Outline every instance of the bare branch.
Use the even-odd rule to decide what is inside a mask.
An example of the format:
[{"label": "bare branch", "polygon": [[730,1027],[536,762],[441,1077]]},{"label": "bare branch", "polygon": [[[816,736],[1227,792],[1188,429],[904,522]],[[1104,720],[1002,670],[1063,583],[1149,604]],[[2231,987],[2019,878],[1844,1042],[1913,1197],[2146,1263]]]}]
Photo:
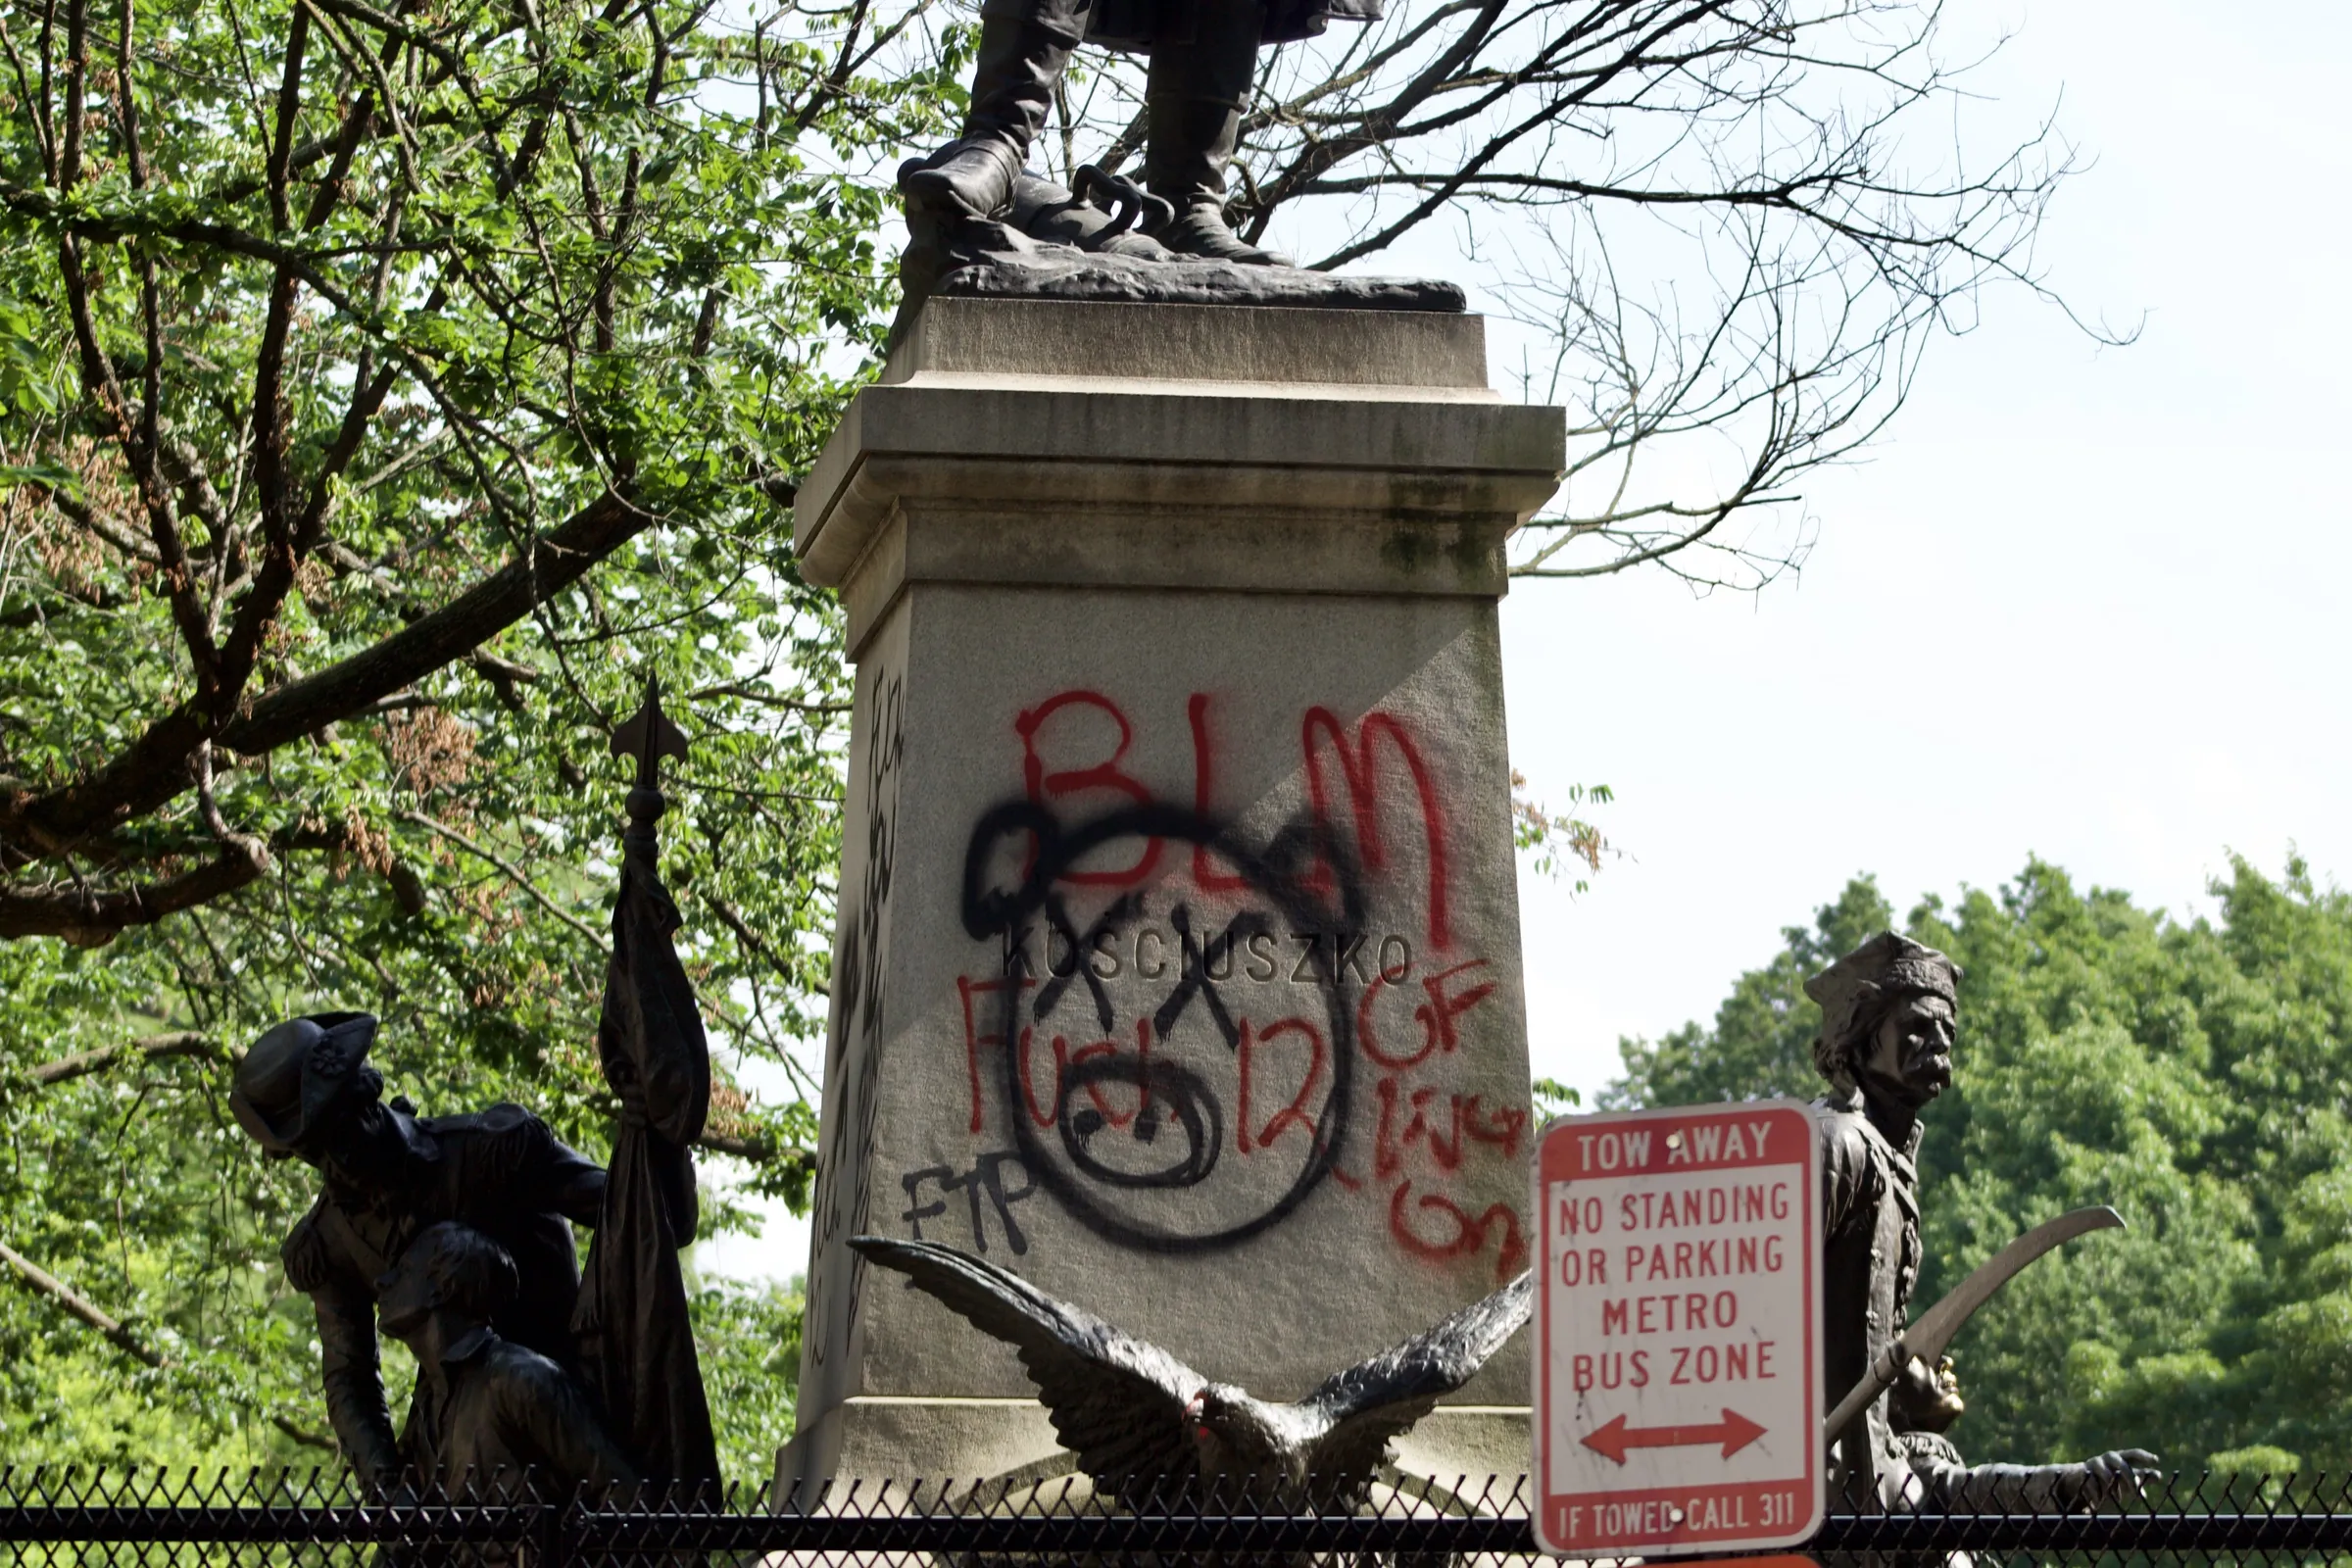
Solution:
[{"label": "bare branch", "polygon": [[290,206],[291,163],[309,25],[308,8],[297,5],[290,19],[284,62],[276,104],[276,116],[266,187],[275,227],[281,233],[293,227]]},{"label": "bare branch", "polygon": [[235,1056],[206,1034],[194,1031],[177,1031],[141,1037],[35,1065],[26,1074],[31,1081],[45,1088],[90,1075],[126,1060],[158,1060],[178,1057],[192,1057],[227,1062]]},{"label": "bare branch", "polygon": [[149,884],[97,892],[70,882],[25,889],[0,888],[0,938],[54,935],[77,946],[102,946],[127,928],[155,923],[168,915],[217,900],[253,882],[260,874],[247,855],[234,851],[192,870]]},{"label": "bare branch", "polygon": [[[226,749],[254,757],[347,718],[492,639],[652,522],[652,517],[608,494],[535,541],[523,560],[513,561],[457,599],[337,664],[266,693],[210,738]],[[184,704],[155,722],[130,746],[88,777],[41,796],[0,800],[0,836],[59,850],[120,821],[150,812],[194,785],[186,766],[207,736],[208,718],[194,704]],[[76,923],[64,911],[47,914],[56,895],[43,893],[16,918],[35,922],[12,931],[11,895],[0,893],[0,935],[52,933]],[[161,888],[148,895],[124,894],[126,911],[150,909]],[[110,924],[145,923],[158,916],[128,913]],[[220,891],[252,881],[250,874],[227,883]],[[172,902],[173,909],[201,900]]]},{"label": "bare branch", "polygon": [[694,1141],[697,1147],[758,1164],[783,1163],[800,1166],[812,1174],[815,1166],[815,1152],[802,1148],[781,1148],[771,1140],[760,1136],[740,1136],[717,1133],[708,1129]]},{"label": "bare branch", "polygon": [[610,952],[604,937],[593,928],[563,908],[536,887],[522,871],[510,860],[451,827],[418,811],[407,810],[399,813],[400,819],[424,829],[492,865],[519,890],[550,914],[582,935],[602,956]]},{"label": "bare branch", "polygon": [[199,816],[212,836],[227,850],[244,857],[252,866],[256,877],[267,875],[274,868],[269,846],[259,837],[232,831],[223,817],[214,795],[213,747],[210,740],[199,744],[191,762],[191,772],[198,794]]},{"label": "bare branch", "polygon": [[760,706],[780,708],[801,712],[826,714],[839,714],[851,712],[853,705],[846,703],[811,703],[783,697],[774,693],[741,683],[731,682],[700,688],[688,694],[688,701],[704,701],[720,697],[729,697]]},{"label": "bare branch", "polygon": [[655,519],[609,493],[535,540],[524,553],[441,609],[422,616],[370,648],[321,671],[267,693],[254,702],[249,712],[220,731],[220,744],[247,755],[267,752],[346,716],[466,655],[564,589]]},{"label": "bare branch", "polygon": [[158,562],[158,553],[153,543],[124,532],[63,490],[49,489],[45,494],[59,513],[120,553],[131,559],[151,563]]},{"label": "bare branch", "polygon": [[19,104],[29,109],[28,119],[40,156],[44,175],[53,185],[57,177],[57,152],[49,119],[49,107],[45,85],[36,91],[13,35],[8,28],[5,14],[0,14],[0,52],[5,54],[15,79]]},{"label": "bare branch", "polygon": [[122,1324],[85,1298],[5,1244],[0,1242],[0,1259],[25,1286],[63,1307],[68,1313],[95,1331],[125,1353],[149,1367],[160,1369],[167,1364],[164,1358],[143,1344]]},{"label": "bare branch", "polygon": [[330,1436],[303,1426],[282,1413],[272,1413],[270,1419],[273,1427],[296,1444],[332,1453],[339,1452],[339,1444]]},{"label": "bare branch", "polygon": [[67,0],[67,50],[63,140],[56,184],[61,193],[70,193],[80,176],[86,116],[86,93],[89,65],[86,32],[85,0]]}]

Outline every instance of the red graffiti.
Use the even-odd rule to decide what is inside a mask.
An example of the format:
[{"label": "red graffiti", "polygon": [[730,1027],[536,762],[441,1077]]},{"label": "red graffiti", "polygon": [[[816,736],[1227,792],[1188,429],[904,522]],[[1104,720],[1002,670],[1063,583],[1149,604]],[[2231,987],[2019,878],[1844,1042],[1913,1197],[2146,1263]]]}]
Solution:
[{"label": "red graffiti", "polygon": [[1400,1079],[1385,1075],[1376,1086],[1379,1104],[1375,1140],[1375,1173],[1383,1179],[1402,1169],[1406,1150],[1417,1144],[1426,1148],[1439,1169],[1449,1173],[1461,1169],[1467,1142],[1484,1143],[1500,1149],[1506,1158],[1515,1158],[1528,1125],[1528,1111],[1506,1106],[1488,1113],[1481,1096],[1455,1093],[1447,1097],[1450,1114],[1443,1131],[1432,1124],[1428,1108],[1436,1102],[1439,1090],[1427,1087],[1413,1090],[1407,1102],[1409,1116],[1400,1130],[1396,1127]]},{"label": "red graffiti", "polygon": [[[1322,761],[1327,751],[1338,757],[1357,851],[1366,869],[1377,871],[1389,864],[1389,842],[1381,823],[1379,742],[1384,739],[1412,778],[1428,860],[1427,932],[1432,945],[1442,952],[1451,947],[1446,824],[1435,780],[1416,744],[1401,722],[1388,713],[1371,711],[1357,724],[1353,738],[1332,710],[1316,706],[1305,710],[1301,726],[1301,747],[1312,811],[1321,828],[1331,829],[1333,805]],[[1121,768],[1133,743],[1134,728],[1120,707],[1097,691],[1074,689],[1057,693],[1018,714],[1014,727],[1023,745],[1023,781],[1029,801],[1042,806],[1089,791],[1112,790],[1141,805],[1152,800],[1151,789]],[[1076,766],[1049,767],[1041,736],[1055,715],[1070,708],[1090,709],[1110,718],[1118,735],[1107,756]],[[1209,722],[1210,694],[1196,692],[1188,698],[1187,714],[1194,754],[1194,807],[1204,818],[1214,815],[1215,745]],[[1066,872],[1063,879],[1071,884],[1125,888],[1145,882],[1157,865],[1164,847],[1162,840],[1148,838],[1134,862],[1124,867]],[[1217,868],[1209,846],[1195,844],[1192,868],[1195,884],[1204,892],[1243,892],[1246,879]],[[1312,885],[1321,893],[1331,887],[1331,866],[1321,865]]]},{"label": "red graffiti", "polygon": [[[1490,959],[1462,958],[1451,938],[1448,825],[1438,778],[1409,726],[1393,712],[1304,708],[1298,733],[1307,806],[1317,837],[1305,891],[1332,904],[1350,854],[1377,907],[1419,909],[1430,957],[1414,961],[1421,938],[1390,915],[1387,933],[1344,932],[1324,984],[1360,984],[1352,1023],[1371,1070],[1344,1103],[1329,1102],[1342,1063],[1332,1019],[1291,1015],[1263,1024],[1242,1015],[1234,924],[1221,965],[1206,957],[1213,923],[1196,933],[1200,907],[1171,925],[1189,945],[1198,934],[1205,976],[1235,988],[1207,1001],[1234,1051],[1233,1146],[1246,1160],[1301,1131],[1308,1156],[1336,1156],[1332,1142],[1351,1142],[1352,1171],[1331,1162],[1334,1185],[1376,1205],[1385,1185],[1392,1245],[1429,1262],[1457,1265],[1494,1246],[1498,1279],[1524,1265],[1528,1248],[1513,1204],[1494,1201],[1475,1214],[1446,1191],[1476,1163],[1520,1159],[1531,1132],[1529,1111],[1446,1088],[1449,1066],[1429,1071],[1440,1082],[1416,1086],[1416,1072],[1465,1050],[1481,1031],[1462,1020],[1500,989]],[[1074,1040],[1000,1021],[992,1034],[973,999],[994,996],[1015,1017],[1040,979],[1013,979],[960,981],[974,1134],[985,1128],[983,1048],[1005,1048],[1021,1085],[1011,1129],[1049,1128],[1078,1108],[1081,1137],[1100,1124],[1151,1143],[1164,1107],[1184,1098],[1152,1082],[1155,1069],[1189,1086],[1201,1062],[1152,1063],[1157,1012],[1133,1019],[1136,1062],[1125,1060],[1125,1021],[1094,1038],[1088,1021]],[[1181,784],[1159,796],[1129,769],[1139,732],[1116,702],[1097,690],[1065,689],[1016,713],[1025,799],[1056,816],[1180,800]],[[1172,979],[1168,935],[1138,918],[1134,894],[1079,938],[1057,904],[1054,920],[1106,1019],[1127,1008],[1097,984],[1128,974],[1171,986],[1188,983],[1192,969]],[[1239,790],[1220,746],[1220,710],[1209,692],[1193,692],[1186,702],[1194,818],[1210,825],[1252,804],[1228,798]],[[1061,881],[1101,889],[1138,889],[1162,869],[1168,839],[1141,835],[1133,852],[1102,844]],[[1258,887],[1223,841],[1192,843],[1190,882],[1216,903]],[[1349,1112],[1374,1114],[1373,1137],[1348,1136]],[[1163,999],[1159,1011],[1174,1015],[1195,998],[1190,991]],[[1131,968],[1120,945],[1135,924]],[[1031,1061],[1038,1044],[1050,1045],[1051,1060]],[[1294,968],[1291,985],[1313,978]]]},{"label": "red graffiti", "polygon": [[[1108,790],[1123,794],[1139,804],[1149,804],[1152,798],[1149,788],[1119,768],[1133,741],[1133,728],[1120,709],[1106,697],[1093,691],[1073,690],[1057,694],[1018,715],[1014,726],[1023,746],[1023,777],[1028,800],[1043,807],[1069,795],[1095,790]],[[1069,707],[1089,707],[1108,715],[1117,727],[1118,739],[1108,758],[1083,766],[1049,770],[1038,749],[1039,731],[1056,713]],[[1148,839],[1134,864],[1113,870],[1066,871],[1062,879],[1074,885],[1130,887],[1145,881],[1157,863],[1163,847],[1159,839]]]},{"label": "red graffiti", "polygon": [[1423,1194],[1413,1206],[1444,1215],[1451,1224],[1451,1237],[1433,1242],[1416,1233],[1408,1217],[1406,1200],[1412,1185],[1407,1179],[1396,1184],[1390,1205],[1390,1227],[1393,1238],[1408,1252],[1431,1262],[1449,1262],[1473,1254],[1484,1246],[1490,1231],[1499,1223],[1501,1238],[1494,1278],[1498,1283],[1507,1280],[1528,1254],[1518,1215],[1507,1203],[1494,1202],[1474,1219],[1456,1203],[1441,1194]]},{"label": "red graffiti", "polygon": [[1459,985],[1459,977],[1490,965],[1487,959],[1472,959],[1425,978],[1421,983],[1428,1000],[1414,1008],[1413,1017],[1421,1024],[1420,1047],[1409,1054],[1395,1054],[1383,1047],[1373,1018],[1376,1002],[1394,982],[1386,969],[1376,973],[1357,1002],[1356,1036],[1363,1052],[1379,1066],[1394,1071],[1410,1070],[1437,1053],[1452,1054],[1460,1044],[1455,1020],[1494,994],[1496,984],[1490,979]]},{"label": "red graffiti", "polygon": [[[995,997],[1016,982],[1024,990],[1034,987],[1036,982],[1030,979],[975,981],[959,975],[956,982],[963,1016],[970,1097],[969,1130],[976,1135],[983,1130],[984,1112],[979,1056],[982,1046],[1002,1046],[1004,1042],[1002,1033],[994,1030],[983,1032],[979,1030],[974,1011],[974,998]],[[1029,1030],[1023,1029],[1022,1036],[1024,1066]]]},{"label": "red graffiti", "polygon": [[[1188,702],[1188,715],[1195,757],[1195,812],[1204,820],[1212,820],[1213,747],[1208,728],[1207,715],[1210,699],[1207,693],[1193,693]],[[1250,885],[1244,877],[1214,870],[1208,845],[1196,843],[1193,855],[1193,875],[1197,887],[1203,892],[1244,892]]]},{"label": "red graffiti", "polygon": [[[980,1030],[974,1013],[974,999],[994,997],[1016,983],[1023,991],[1035,988],[1038,982],[1029,978],[980,980],[958,975],[956,983],[963,1013],[970,1102],[969,1131],[980,1134],[985,1124],[980,1054],[983,1048],[1005,1045],[1001,1030]],[[1037,1126],[1050,1129],[1057,1119],[1067,1062],[1066,1042],[1056,1037],[1052,1043],[1054,1064],[1051,1103],[1039,1104],[1031,1063],[1034,1030],[1026,1025],[1020,1030],[1016,1051],[1016,1069],[1028,1114]]]},{"label": "red graffiti", "polygon": [[[1398,719],[1377,710],[1363,716],[1352,747],[1339,718],[1326,708],[1309,708],[1302,720],[1301,739],[1311,807],[1319,827],[1331,829],[1331,808],[1320,760],[1318,733],[1328,738],[1330,750],[1336,753],[1348,794],[1358,853],[1366,869],[1379,871],[1387,862],[1387,844],[1380,821],[1379,774],[1374,742],[1385,736],[1413,778],[1428,856],[1427,928],[1430,942],[1442,952],[1451,946],[1447,894],[1448,874],[1444,818],[1433,777],[1412,739]],[[1329,866],[1321,871],[1323,886],[1329,887]]]},{"label": "red graffiti", "polygon": [[1505,1106],[1486,1114],[1479,1096],[1473,1095],[1465,1102],[1458,1102],[1458,1107],[1464,1118],[1463,1130],[1470,1139],[1498,1147],[1506,1159],[1516,1159],[1531,1123],[1531,1112],[1526,1108]]},{"label": "red graffiti", "polygon": [[1473,959],[1424,979],[1421,983],[1430,1000],[1415,1010],[1414,1016],[1423,1024],[1426,1039],[1445,1053],[1452,1054],[1460,1045],[1453,1021],[1493,994],[1496,985],[1491,980],[1466,985],[1460,990],[1451,989],[1455,977],[1489,965],[1486,959]]},{"label": "red graffiti", "polygon": [[1427,1055],[1432,1048],[1427,1045],[1413,1056],[1401,1058],[1391,1056],[1380,1046],[1374,1024],[1373,1011],[1380,995],[1390,984],[1387,973],[1384,969],[1375,975],[1358,1001],[1356,1012],[1356,1038],[1363,1052],[1376,1063],[1392,1069],[1404,1069],[1416,1064]]},{"label": "red graffiti", "polygon": [[[1241,1021],[1238,1047],[1239,1089],[1236,1139],[1238,1150],[1244,1154],[1269,1147],[1293,1126],[1303,1129],[1312,1143],[1320,1140],[1317,1122],[1304,1108],[1328,1070],[1328,1048],[1321,1032],[1307,1018],[1287,1017],[1256,1031],[1247,1017]],[[1258,1050],[1285,1034],[1304,1037],[1309,1051],[1308,1066],[1300,1088],[1289,1103],[1269,1117],[1253,1134],[1251,1129],[1253,1083]]]},{"label": "red graffiti", "polygon": [[1058,1118],[1062,1104],[1068,1060],[1066,1042],[1057,1036],[1051,1043],[1054,1065],[1050,1102],[1041,1106],[1037,1101],[1031,1059],[1034,1032],[1030,1026],[1023,1026],[1017,1048],[1016,1070],[1020,1081],[1025,1107],[1033,1123],[1040,1128],[1051,1128]]}]

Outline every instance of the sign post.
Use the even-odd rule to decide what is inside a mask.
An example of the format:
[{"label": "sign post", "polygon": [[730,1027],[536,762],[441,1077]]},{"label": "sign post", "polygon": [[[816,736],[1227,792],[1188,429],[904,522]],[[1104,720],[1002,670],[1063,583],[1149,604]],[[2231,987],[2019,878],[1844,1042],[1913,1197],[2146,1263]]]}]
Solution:
[{"label": "sign post", "polygon": [[1536,1537],[1545,1552],[1600,1558],[1740,1550],[1796,1544],[1816,1533],[1825,1509],[1820,1365],[1819,1156],[1814,1113],[1797,1101],[1772,1101],[1566,1117],[1546,1127],[1537,1149],[1534,1200],[1542,1242],[1536,1309],[1535,1410]]}]

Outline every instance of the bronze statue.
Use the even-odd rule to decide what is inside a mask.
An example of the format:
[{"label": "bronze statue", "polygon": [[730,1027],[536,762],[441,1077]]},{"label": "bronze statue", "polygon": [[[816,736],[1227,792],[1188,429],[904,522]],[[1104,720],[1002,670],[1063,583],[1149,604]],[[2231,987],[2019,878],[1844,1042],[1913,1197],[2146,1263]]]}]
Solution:
[{"label": "bronze statue", "polygon": [[[383,1100],[381,1076],[364,1061],[378,1027],[372,1015],[343,1011],[294,1019],[264,1034],[239,1064],[229,1101],[239,1124],[273,1157],[300,1157],[323,1173],[325,1189],[281,1249],[289,1280],[316,1304],[328,1417],[361,1480],[387,1491],[528,1447],[564,1457],[579,1479],[648,1479],[678,1500],[719,1496],[718,1460],[677,1250],[695,1239],[698,1217],[692,1152],[710,1104],[710,1057],[693,987],[672,945],[680,918],[658,878],[659,761],[686,756],[686,738],[663,716],[652,682],[644,707],[615,732],[614,751],[635,763],[598,1042],[600,1064],[620,1109],[611,1175],[557,1141],[536,1115],[508,1103],[474,1114],[421,1120],[404,1100]],[[419,1377],[405,1428],[395,1439],[380,1383],[375,1317],[396,1337],[421,1336],[425,1369],[480,1359],[487,1372]],[[601,1407],[606,1425],[558,1437],[546,1428]],[[571,1222],[595,1229],[584,1281],[576,1258]],[[513,1409],[545,1394],[547,1409]]]},{"label": "bronze statue", "polygon": [[[1241,241],[1224,221],[1226,172],[1235,154],[1259,46],[1317,35],[1333,17],[1365,22],[1381,16],[1381,0],[985,0],[972,90],[960,139],[902,171],[901,185],[911,207],[982,220],[1016,218],[1016,225],[1045,238],[1052,227],[1015,211],[1023,166],[1054,103],[1055,89],[1074,50],[1084,41],[1149,54],[1142,192],[1126,181],[1082,179],[1077,195],[1086,197],[1090,183],[1119,189],[1144,208],[1143,233],[1104,234],[1123,255],[1290,267],[1290,258]],[[1084,226],[1050,237],[1100,243]]]},{"label": "bronze statue", "polygon": [[1455,1312],[1423,1334],[1335,1374],[1295,1404],[1274,1404],[1204,1377],[1162,1348],[1136,1339],[1075,1305],[1054,1298],[1003,1268],[948,1246],[866,1236],[850,1242],[867,1259],[896,1269],[983,1331],[1015,1347],[1057,1434],[1102,1494],[1131,1508],[1165,1507],[1185,1497],[1348,1511],[1363,1505],[1395,1441],[1432,1410],[1440,1397],[1460,1388],[1527,1322],[1533,1302],[1529,1275]]},{"label": "bronze statue", "polygon": [[[1822,1102],[1824,1408],[1859,1383],[1903,1330],[1923,1256],[1915,1158],[1922,1132],[1920,1113],[1951,1081],[1960,969],[1942,953],[1886,931],[1806,983],[1806,991],[1825,1011],[1814,1062],[1834,1090]],[[1894,1388],[1871,1400],[1858,1423],[1834,1440],[1830,1471],[1833,1504],[1890,1509],[2070,1511],[2136,1494],[2138,1474],[2156,1465],[2156,1455],[2137,1448],[2110,1451],[2082,1464],[1967,1466],[1940,1433],[1963,1408],[1947,1365],[1933,1371],[1914,1361]]]},{"label": "bronze statue", "polygon": [[395,1439],[380,1378],[376,1322],[378,1284],[418,1235],[443,1221],[460,1221],[493,1240],[513,1260],[518,1289],[488,1317],[501,1337],[566,1367],[578,1366],[571,1321],[581,1281],[570,1224],[596,1224],[605,1195],[606,1172],[560,1142],[533,1113],[509,1103],[475,1113],[421,1119],[404,1099],[384,1100],[381,1076],[365,1061],[378,1026],[368,1013],[338,1012],[300,1017],[270,1029],[255,1043],[236,1069],[229,1104],[239,1124],[273,1157],[301,1157],[325,1178],[319,1198],[287,1237],[280,1253],[290,1282],[314,1300],[328,1419],[347,1457],[364,1482],[391,1488],[436,1419],[432,1385],[420,1379],[402,1436]]},{"label": "bronze statue", "polygon": [[582,1486],[600,1489],[634,1485],[640,1474],[607,1427],[595,1396],[572,1370],[495,1332],[491,1319],[519,1292],[515,1264],[494,1241],[465,1225],[445,1221],[420,1232],[376,1286],[383,1331],[403,1341],[416,1357],[419,1383],[432,1385],[431,1428],[412,1436],[421,1477],[438,1481],[449,1497],[488,1496],[532,1478],[552,1496],[566,1497]]}]

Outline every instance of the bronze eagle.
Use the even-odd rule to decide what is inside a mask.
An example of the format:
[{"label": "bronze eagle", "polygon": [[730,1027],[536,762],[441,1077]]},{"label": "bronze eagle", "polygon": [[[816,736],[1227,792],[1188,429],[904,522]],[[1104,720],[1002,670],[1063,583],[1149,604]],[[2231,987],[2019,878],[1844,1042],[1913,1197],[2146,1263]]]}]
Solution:
[{"label": "bronze eagle", "polygon": [[869,1260],[896,1269],[980,1329],[1014,1346],[1060,1441],[1098,1489],[1129,1508],[1163,1507],[1189,1494],[1328,1511],[1352,1511],[1364,1505],[1393,1442],[1431,1411],[1440,1397],[1462,1387],[1531,1316],[1533,1283],[1528,1273],[1423,1333],[1329,1377],[1297,1403],[1271,1403],[1195,1371],[1183,1361],[981,1258],[940,1244],[865,1236],[849,1243]]}]

